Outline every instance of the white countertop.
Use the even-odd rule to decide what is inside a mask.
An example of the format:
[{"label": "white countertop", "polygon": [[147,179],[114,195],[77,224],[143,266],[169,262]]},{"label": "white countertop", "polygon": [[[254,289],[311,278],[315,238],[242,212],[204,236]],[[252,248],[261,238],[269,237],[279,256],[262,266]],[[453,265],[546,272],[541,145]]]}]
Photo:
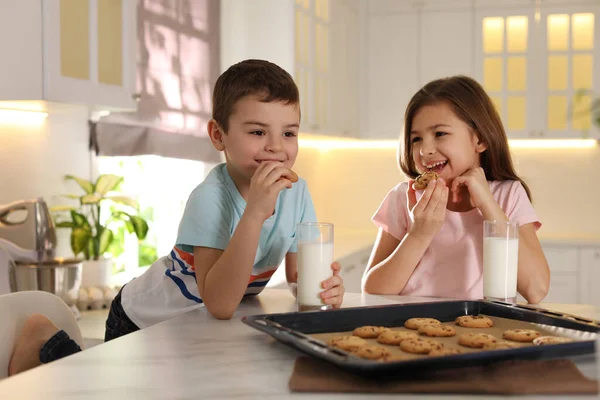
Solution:
[{"label": "white countertop", "polygon": [[[219,321],[211,317],[204,308],[197,310],[52,363],[0,381],[0,398],[5,399],[176,399],[190,399],[239,398],[250,399],[308,397],[312,399],[351,398],[370,398],[376,395],[297,394],[289,392],[288,385],[295,359],[300,353],[245,325],[239,319],[246,315],[295,311],[295,300],[287,290],[267,289],[256,298],[245,300],[230,321]],[[348,293],[343,307],[390,304],[442,300],[389,296],[385,297]],[[600,307],[570,305],[564,311],[600,320]],[[597,373],[593,355],[574,359],[585,374],[594,377]],[[440,395],[422,396],[403,395],[394,398],[438,398]],[[443,396],[449,399],[466,398],[461,396]],[[562,306],[553,304],[551,309],[560,310]],[[578,399],[595,398],[578,396]],[[526,396],[531,400],[539,397]],[[494,399],[503,397],[489,396]]]}]

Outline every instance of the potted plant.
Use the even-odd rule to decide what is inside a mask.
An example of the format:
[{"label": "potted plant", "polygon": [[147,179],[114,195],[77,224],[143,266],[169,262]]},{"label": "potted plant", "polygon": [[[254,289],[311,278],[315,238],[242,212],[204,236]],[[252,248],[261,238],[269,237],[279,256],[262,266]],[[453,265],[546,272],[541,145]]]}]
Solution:
[{"label": "potted plant", "polygon": [[[69,194],[61,196],[79,201],[79,206],[60,206],[52,207],[51,211],[55,212],[56,227],[71,229],[70,242],[71,248],[75,257],[82,253],[84,260],[82,286],[108,286],[111,270],[111,261],[103,256],[116,237],[109,227],[119,221],[123,221],[129,232],[135,234],[140,241],[146,237],[148,230],[148,225],[146,220],[138,215],[138,205],[136,201],[128,197],[112,193],[123,180],[123,177],[110,174],[99,175],[95,183],[72,175],[66,175],[64,179],[75,181],[84,191],[84,195]],[[107,213],[102,206],[106,203],[111,203],[115,206]]]}]

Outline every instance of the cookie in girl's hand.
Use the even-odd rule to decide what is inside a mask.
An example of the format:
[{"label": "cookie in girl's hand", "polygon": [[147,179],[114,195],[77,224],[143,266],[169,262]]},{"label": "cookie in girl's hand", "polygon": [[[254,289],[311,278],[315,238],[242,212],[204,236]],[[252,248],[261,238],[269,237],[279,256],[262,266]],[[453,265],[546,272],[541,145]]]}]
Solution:
[{"label": "cookie in girl's hand", "polygon": [[429,182],[435,179],[438,179],[438,174],[433,171],[429,170],[420,175],[414,180],[413,187],[416,190],[424,190],[427,186]]}]

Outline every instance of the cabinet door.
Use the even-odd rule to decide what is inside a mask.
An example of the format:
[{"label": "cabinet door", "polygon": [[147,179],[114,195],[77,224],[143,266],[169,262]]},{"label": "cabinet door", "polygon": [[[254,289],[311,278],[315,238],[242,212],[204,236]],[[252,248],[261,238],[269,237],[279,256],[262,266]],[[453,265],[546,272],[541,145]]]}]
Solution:
[{"label": "cabinet door", "polygon": [[543,299],[543,303],[580,303],[579,264],[579,251],[577,246],[548,244],[542,243],[542,247],[550,268],[551,275],[549,292],[545,299]]},{"label": "cabinet door", "polygon": [[600,307],[600,290],[597,289],[600,284],[600,247],[588,247],[586,248],[582,248],[581,253],[581,267],[582,271],[581,276],[581,283],[582,288],[581,292],[582,296],[582,303],[587,304],[591,304]]},{"label": "cabinet door", "polygon": [[540,104],[543,108],[540,121],[541,131],[545,137],[577,138],[598,137],[598,127],[595,127],[589,110],[593,100],[600,89],[600,31],[599,26],[600,6],[596,5],[576,5],[560,6],[546,5],[541,10],[539,23],[542,34],[539,43],[540,67],[536,76],[541,81],[538,99],[544,99]]},{"label": "cabinet door", "polygon": [[329,130],[330,134],[348,137],[358,137],[360,111],[359,104],[359,68],[360,62],[359,51],[360,33],[359,2],[355,0],[330,0],[331,13],[330,32],[331,44],[330,49],[331,73],[331,106]]},{"label": "cabinet door", "polygon": [[0,100],[37,100],[42,98],[42,76],[41,71],[42,65],[42,3],[38,0],[22,0],[17,2],[0,2],[0,47],[4,56],[0,66]]},{"label": "cabinet door", "polygon": [[473,76],[475,71],[474,58],[473,15],[471,9],[462,9],[460,10],[436,11],[426,11],[421,14],[420,22],[419,53],[419,82],[421,86],[432,80],[459,74]]},{"label": "cabinet door", "polygon": [[508,137],[526,137],[533,136],[537,128],[536,121],[539,121],[539,98],[536,94],[536,82],[537,70],[535,52],[535,45],[539,35],[533,6],[496,9],[479,9],[476,14],[475,39],[476,78],[484,87],[494,102],[503,122]]},{"label": "cabinet door", "polygon": [[331,5],[329,0],[296,0],[295,13],[295,64],[294,77],[300,92],[302,112],[301,130],[313,133],[330,133],[335,130],[332,126],[331,115],[331,92],[332,82],[331,43]]},{"label": "cabinet door", "polygon": [[134,99],[137,49],[136,14],[136,2],[125,0],[43,0],[44,46],[44,98],[49,101],[86,104],[111,109],[135,109],[136,103]]},{"label": "cabinet door", "polygon": [[365,136],[372,138],[398,139],[403,125],[403,117],[409,101],[419,88],[418,69],[419,60],[418,55],[418,13],[414,12],[393,13],[370,15],[368,19],[367,38],[367,57],[368,63],[367,70],[367,119]]}]

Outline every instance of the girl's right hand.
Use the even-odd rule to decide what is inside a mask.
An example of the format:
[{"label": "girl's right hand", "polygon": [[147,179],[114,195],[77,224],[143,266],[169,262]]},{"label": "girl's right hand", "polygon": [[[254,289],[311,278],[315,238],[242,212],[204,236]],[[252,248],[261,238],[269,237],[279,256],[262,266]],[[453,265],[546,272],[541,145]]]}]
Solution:
[{"label": "girl's right hand", "polygon": [[290,175],[290,170],[283,166],[282,162],[264,162],[259,165],[250,181],[246,211],[250,215],[258,217],[263,221],[270,217],[274,211],[278,195],[285,188],[292,188],[292,183],[288,178]]},{"label": "girl's right hand", "polygon": [[409,180],[407,198],[409,213],[411,219],[413,223],[411,230],[415,233],[432,237],[440,230],[445,220],[445,216],[449,191],[443,179],[439,178],[430,182],[419,200],[416,200],[416,193],[413,187],[413,181]]}]

